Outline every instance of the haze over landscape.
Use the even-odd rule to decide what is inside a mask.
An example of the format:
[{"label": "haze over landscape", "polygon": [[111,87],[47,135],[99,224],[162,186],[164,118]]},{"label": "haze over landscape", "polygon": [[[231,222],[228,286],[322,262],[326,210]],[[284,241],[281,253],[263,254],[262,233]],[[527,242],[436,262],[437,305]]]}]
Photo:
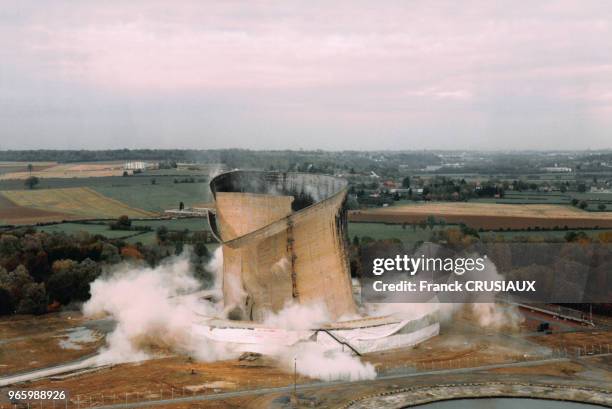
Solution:
[{"label": "haze over landscape", "polygon": [[100,409],[155,408],[159,409],[440,408],[453,406],[537,409],[612,406],[612,0],[541,0],[536,2],[501,0],[332,0],[180,0],[11,0],[0,2],[0,409]]},{"label": "haze over landscape", "polygon": [[291,149],[590,149],[612,148],[612,55],[610,51],[612,3],[605,1],[486,2],[365,2],[343,1],[247,2],[181,2],[181,7],[170,7],[168,2],[150,1],[72,2],[60,0],[41,4],[33,1],[9,2],[0,9],[0,149],[216,148]]}]

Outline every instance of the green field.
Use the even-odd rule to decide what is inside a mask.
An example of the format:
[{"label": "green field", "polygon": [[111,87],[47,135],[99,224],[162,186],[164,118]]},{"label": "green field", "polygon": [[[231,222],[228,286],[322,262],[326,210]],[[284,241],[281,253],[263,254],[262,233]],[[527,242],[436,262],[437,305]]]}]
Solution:
[{"label": "green field", "polygon": [[599,211],[598,206],[601,202],[606,205],[606,211],[612,211],[612,193],[591,193],[567,192],[568,193],[552,192],[548,193],[544,192],[532,192],[526,191],[520,192],[506,191],[503,198],[489,198],[471,199],[470,202],[496,203],[509,204],[555,204],[570,205],[573,198],[587,201],[588,207],[584,210],[591,211]]},{"label": "green field", "polygon": [[550,192],[552,193],[524,191],[519,192],[511,191],[506,191],[503,198],[487,198],[471,199],[470,201],[478,202],[493,203],[516,204],[570,204],[572,199],[572,193]]},{"label": "green field", "polygon": [[611,230],[599,229],[581,229],[579,230],[569,230],[541,231],[537,231],[495,232],[485,232],[479,234],[483,238],[492,238],[500,236],[507,240],[511,240],[517,237],[542,237],[545,239],[559,240],[558,239],[564,240],[566,234],[570,231],[583,232],[590,237],[595,237],[604,232],[610,231]]},{"label": "green field", "polygon": [[86,232],[92,235],[101,235],[110,238],[121,238],[137,233],[132,231],[128,231],[110,230],[108,225],[85,224],[77,223],[63,223],[51,225],[43,226],[35,228],[39,231],[51,233],[58,232],[64,232],[68,234],[72,234],[82,232]]},{"label": "green field", "polygon": [[162,225],[168,228],[169,231],[183,231],[186,229],[191,232],[198,231],[209,230],[208,222],[202,218],[186,218],[182,219],[154,220],[132,220],[132,226],[149,226],[153,230],[141,232],[137,231],[117,230],[111,230],[107,224],[72,223],[70,222],[36,227],[37,230],[51,233],[56,232],[64,232],[70,234],[81,232],[85,232],[94,235],[101,235],[111,239],[127,237],[126,242],[131,243],[140,242],[144,244],[152,244],[156,242],[156,234],[155,230]]},{"label": "green field", "polygon": [[127,238],[125,241],[130,244],[143,243],[141,244],[150,245],[154,244],[157,242],[157,238],[156,234],[153,230],[152,232],[146,232],[142,234]]},{"label": "green field", "polygon": [[[159,174],[143,174],[126,177],[61,178],[46,179],[42,177],[35,190],[81,187],[88,187],[106,196],[120,201],[132,207],[154,212],[162,212],[168,209],[177,208],[181,200],[187,206],[197,205],[211,201],[211,194],[209,188],[207,175],[200,172],[185,170],[178,171],[174,170],[158,170]],[[0,180],[0,190],[25,190],[27,186],[20,180]],[[192,177],[196,179],[194,183],[174,183],[175,179],[179,180]]]},{"label": "green field", "polygon": [[176,231],[181,231],[186,229],[190,231],[196,231],[209,230],[208,221],[203,218],[183,218],[179,219],[155,220],[136,220],[132,221],[132,226],[149,226],[155,229],[160,226],[165,225],[169,230]]},{"label": "green field", "polygon": [[161,213],[165,210],[178,208],[181,201],[188,207],[195,206],[211,201],[212,197],[207,183],[177,183],[159,184],[159,181],[157,185],[147,184],[124,186],[93,186],[93,189],[106,196],[123,202],[130,206],[142,209]]},{"label": "green field", "polygon": [[464,173],[460,172],[416,172],[412,175],[425,178],[429,178],[434,176],[464,179],[469,182],[489,180],[490,179],[497,179],[504,181],[512,182],[514,180],[521,180],[527,183],[556,182],[565,181],[574,182],[576,179],[576,175],[572,173],[560,173],[538,172],[516,173],[479,172],[481,173],[468,172]]},{"label": "green field", "polygon": [[[36,189],[49,188],[57,188],[87,186],[87,187],[106,186],[125,186],[147,184],[151,184],[151,180],[155,179],[158,184],[170,184],[174,182],[174,179],[193,178],[199,183],[207,183],[208,177],[207,173],[201,171],[179,170],[172,169],[166,170],[149,171],[127,177],[119,176],[86,177],[76,178],[50,178],[40,177],[40,182]],[[0,180],[0,190],[6,190],[27,189],[23,180]]]},{"label": "green field", "polygon": [[[135,244],[140,243],[146,245],[152,245],[157,243],[157,237],[155,232],[145,232],[145,233],[135,236],[126,239],[125,241],[130,244]],[[220,245],[217,243],[207,243],[206,246],[211,253]]]},{"label": "green field", "polygon": [[[361,239],[364,237],[370,237],[377,240],[388,239],[398,239],[407,244],[413,244],[420,241],[429,241],[433,231],[428,227],[424,230],[419,227],[414,230],[411,225],[407,225],[404,230],[401,225],[395,224],[373,223],[362,223],[350,222],[348,228],[348,234],[351,241],[356,235]],[[483,238],[493,238],[501,235],[505,239],[510,240],[516,237],[540,237],[551,240],[563,240],[565,236],[570,230],[559,230],[557,231],[524,231],[482,232],[478,234]],[[585,232],[589,237],[596,237],[601,233],[611,230],[597,229],[589,229],[581,230],[572,230]],[[444,228],[435,225],[434,231],[439,230]],[[448,227],[458,227],[452,225]]]},{"label": "green field", "polygon": [[[349,223],[349,236],[351,241],[355,235],[361,238],[366,236],[376,239],[396,238],[408,243],[414,243],[429,240],[432,230],[428,228],[424,230],[420,228],[413,230],[412,226],[408,226],[404,229],[399,225],[391,225],[380,223]],[[155,220],[132,221],[132,226],[150,226],[153,230],[125,239],[129,243],[135,243],[152,244],[156,242],[156,229],[160,226],[165,226],[171,231],[181,231],[187,229],[191,232],[201,230],[209,230],[207,220],[200,218],[191,218],[187,219]],[[138,231],[128,231],[112,230],[106,225],[75,223],[63,223],[38,227],[38,231],[53,232],[65,232],[69,234],[84,232],[94,235],[99,234],[109,238],[120,238],[135,235]],[[434,230],[441,228],[437,225]]]}]

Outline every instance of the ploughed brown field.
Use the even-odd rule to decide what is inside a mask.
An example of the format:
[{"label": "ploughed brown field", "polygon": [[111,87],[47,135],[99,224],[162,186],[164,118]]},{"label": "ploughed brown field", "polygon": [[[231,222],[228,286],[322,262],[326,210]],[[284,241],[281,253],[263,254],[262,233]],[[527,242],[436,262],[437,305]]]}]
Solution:
[{"label": "ploughed brown field", "polygon": [[15,224],[32,224],[44,222],[49,222],[74,218],[69,215],[64,213],[26,207],[20,206],[16,204],[0,193],[0,224],[4,223]]},{"label": "ploughed brown field", "polygon": [[31,224],[56,221],[87,219],[112,219],[124,215],[133,218],[140,218],[155,217],[155,213],[131,207],[117,200],[105,196],[91,189],[83,187],[70,188],[0,191],[0,224]]},{"label": "ploughed brown field", "polygon": [[505,228],[520,229],[537,227],[544,228],[562,228],[566,226],[570,228],[577,228],[612,227],[612,212],[588,212],[573,207],[561,205],[540,205],[477,203],[455,203],[430,202],[371,209],[350,211],[348,216],[350,221],[357,222],[408,223],[417,223],[425,219],[429,216],[433,216],[437,219],[443,219],[448,223],[464,223],[472,228],[495,229]]}]

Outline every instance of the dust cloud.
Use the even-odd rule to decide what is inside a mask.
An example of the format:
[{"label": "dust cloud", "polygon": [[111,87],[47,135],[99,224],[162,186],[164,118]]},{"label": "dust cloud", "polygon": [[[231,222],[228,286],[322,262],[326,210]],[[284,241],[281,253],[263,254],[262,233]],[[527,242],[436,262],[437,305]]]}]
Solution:
[{"label": "dust cloud", "polygon": [[[222,251],[219,246],[206,268],[214,277],[212,282],[202,283],[193,276],[188,251],[154,268],[125,265],[91,283],[91,298],[82,308],[87,317],[109,316],[117,323],[114,331],[107,336],[107,343],[96,358],[98,364],[120,363],[143,360],[169,353],[187,354],[201,361],[210,361],[236,358],[245,350],[230,342],[217,342],[193,336],[193,325],[206,325],[207,320],[214,318],[226,318],[228,312],[223,308],[222,284],[223,276]],[[292,372],[295,363],[299,374],[326,380],[343,379],[372,379],[377,376],[373,366],[348,353],[335,350],[326,350],[324,346],[312,341],[301,340],[290,346],[266,346],[266,353],[278,361],[283,368]],[[517,326],[522,318],[517,311],[493,304],[478,303],[472,304],[414,303],[409,304],[389,303],[364,306],[361,312],[362,316],[391,314],[407,319],[415,319],[436,311],[441,321],[451,320],[453,315],[466,308],[473,314],[477,323],[484,328],[498,329]],[[312,329],[331,321],[330,315],[322,304],[305,305],[288,303],[283,310],[264,316],[264,326],[295,331]],[[487,265],[488,278],[500,276],[492,262]]]},{"label": "dust cloud", "polygon": [[[237,348],[236,344],[208,341],[191,335],[193,326],[206,323],[212,317],[225,318],[221,294],[222,266],[222,252],[219,248],[206,268],[216,277],[213,283],[206,283],[209,289],[202,290],[203,284],[192,275],[189,254],[174,257],[156,268],[125,266],[93,282],[91,286],[91,298],[83,307],[84,314],[89,317],[109,316],[117,322],[114,331],[107,336],[107,344],[96,358],[97,364],[121,363],[145,360],[167,353],[187,354],[201,361],[210,361],[237,358],[244,350]],[[325,350],[313,341],[302,341],[288,347],[267,347],[265,351],[290,372],[296,362],[299,374],[322,379],[373,379],[376,375],[374,367],[344,352]],[[322,305],[307,306],[292,304],[275,314],[268,314],[264,324],[284,329],[308,329],[315,325],[331,321],[328,313]]]},{"label": "dust cloud", "polygon": [[218,306],[210,302],[201,300],[197,293],[202,284],[191,275],[191,271],[188,254],[175,258],[155,268],[124,266],[107,276],[99,278],[91,284],[91,298],[83,307],[84,315],[91,317],[110,315],[116,322],[116,327],[112,333],[107,336],[107,346],[101,350],[98,359],[101,364],[145,360],[150,357],[152,351],[170,349],[178,352],[193,353],[202,358],[214,359],[216,348],[201,348],[191,343],[191,327],[200,315],[210,316],[218,313]]}]

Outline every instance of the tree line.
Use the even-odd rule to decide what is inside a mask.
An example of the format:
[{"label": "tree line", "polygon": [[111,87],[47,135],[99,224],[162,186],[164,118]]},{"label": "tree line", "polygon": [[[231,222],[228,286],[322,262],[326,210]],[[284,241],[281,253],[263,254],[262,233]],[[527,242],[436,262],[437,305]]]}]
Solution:
[{"label": "tree line", "polygon": [[[184,247],[161,241],[152,245],[130,244],[120,239],[109,239],[99,235],[91,235],[85,232],[70,234],[59,232],[51,233],[36,231],[33,227],[0,234],[0,315],[15,314],[40,314],[58,309],[62,306],[85,301],[90,297],[89,284],[114,265],[125,262],[154,267],[168,256],[183,253]],[[211,273],[204,268],[210,257],[207,247],[202,243],[195,241],[190,256],[196,276],[204,282],[211,282]]]}]

